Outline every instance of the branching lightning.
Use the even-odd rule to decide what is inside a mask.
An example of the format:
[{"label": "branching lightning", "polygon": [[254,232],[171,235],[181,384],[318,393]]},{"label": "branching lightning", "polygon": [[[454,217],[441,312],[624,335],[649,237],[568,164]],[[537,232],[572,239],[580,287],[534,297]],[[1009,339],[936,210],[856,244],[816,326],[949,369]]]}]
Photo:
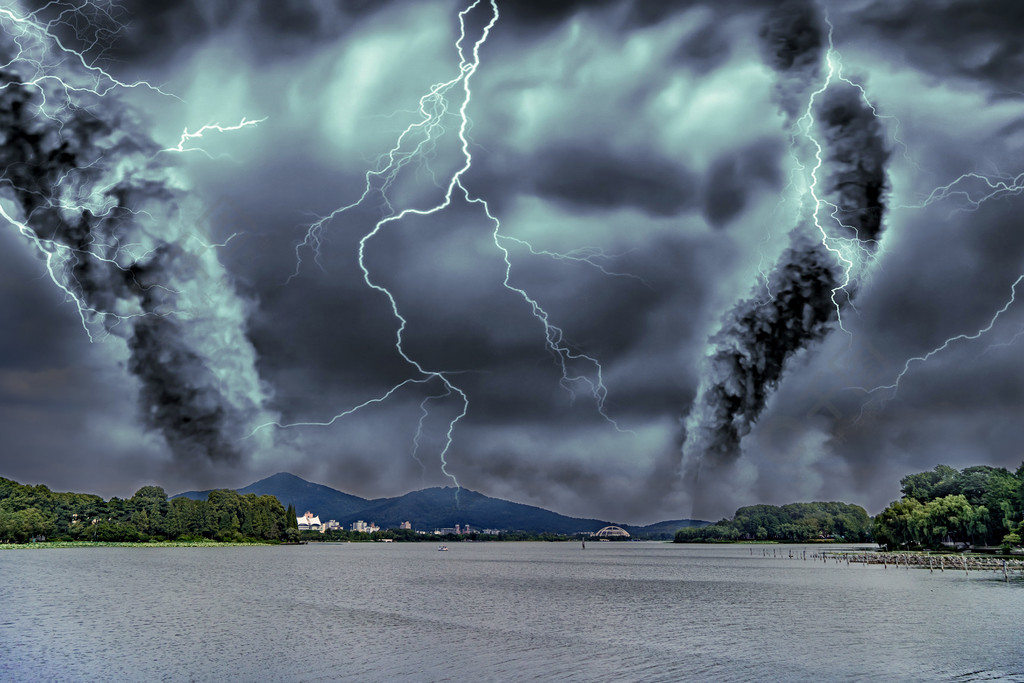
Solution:
[{"label": "branching lightning", "polygon": [[940,345],[923,355],[908,359],[892,384],[875,387],[871,389],[856,388],[868,394],[872,394],[889,389],[892,393],[890,397],[895,396],[902,378],[909,372],[912,363],[923,363],[945,350],[952,344],[958,341],[971,341],[976,340],[992,330],[999,319],[1015,302],[1018,286],[1024,279],[1024,275],[1020,275],[1011,286],[1010,297],[1001,308],[997,310],[986,325],[975,332],[970,334],[960,334],[949,338]]},{"label": "branching lightning", "polygon": [[985,202],[1009,196],[1016,196],[1024,192],[1024,172],[1014,176],[988,176],[975,172],[969,172],[961,175],[949,183],[935,188],[919,204],[901,206],[895,208],[906,208],[921,209],[936,203],[953,199],[962,199],[965,205],[958,207],[951,213],[976,211]]},{"label": "branching lightning", "polygon": [[[422,433],[431,402],[455,396],[460,407],[457,413],[448,423],[443,446],[440,450],[441,471],[458,486],[457,478],[449,471],[447,459],[456,426],[469,412],[469,396],[451,380],[452,370],[427,368],[405,351],[404,337],[408,323],[393,293],[374,278],[366,261],[366,246],[387,227],[411,216],[429,216],[445,211],[456,200],[479,206],[492,225],[492,240],[505,262],[503,287],[519,295],[543,327],[546,346],[563,372],[559,383],[573,396],[576,383],[585,386],[595,402],[598,413],[616,429],[623,432],[606,411],[607,390],[603,378],[603,369],[596,358],[570,348],[562,329],[554,324],[541,304],[524,289],[512,283],[512,259],[509,247],[515,245],[527,248],[532,254],[590,265],[607,275],[642,279],[634,275],[612,271],[600,261],[609,256],[599,250],[588,248],[562,253],[536,249],[524,240],[503,234],[500,223],[485,199],[473,195],[462,182],[473,163],[469,135],[471,124],[468,112],[472,99],[471,79],[480,67],[480,51],[500,16],[496,0],[477,0],[458,13],[459,35],[454,46],[459,59],[458,76],[434,85],[420,98],[417,110],[418,120],[402,130],[391,150],[380,157],[376,167],[364,173],[364,190],[354,201],[338,208],[310,225],[303,240],[296,246],[296,267],[287,282],[299,276],[303,263],[303,254],[309,252],[317,266],[324,269],[320,254],[324,229],[329,222],[365,204],[371,197],[378,201],[383,217],[359,240],[358,263],[366,286],[384,296],[398,325],[394,345],[401,358],[421,376],[396,385],[379,397],[349,409],[322,423],[269,424],[260,426],[291,427],[310,424],[328,425],[369,405],[384,400],[408,384],[435,381],[441,384],[442,392],[425,397],[420,403],[421,415],[414,438],[413,455],[418,462]],[[395,208],[388,194],[402,170],[414,163],[425,168],[436,186],[443,190],[443,197],[430,208]],[[444,183],[439,182],[428,162],[439,141],[450,129],[456,131],[462,162]],[[469,50],[466,26],[467,16],[479,7],[490,4],[490,18]],[[457,107],[452,103],[456,95],[462,100]]]},{"label": "branching lightning", "polygon": [[219,132],[221,133],[240,130],[247,127],[255,126],[267,120],[267,117],[251,120],[243,117],[239,124],[231,126],[222,126],[219,124],[209,124],[205,125],[193,132],[189,132],[187,128],[185,128],[177,145],[173,147],[161,150],[161,152],[176,152],[180,153],[193,152],[199,152],[205,155],[209,158],[214,158],[205,150],[198,147],[185,147],[191,140],[203,138],[205,132]]},{"label": "branching lightning", "polygon": [[496,239],[510,242],[526,248],[530,253],[536,256],[544,256],[557,261],[569,261],[589,265],[607,276],[634,279],[650,289],[652,287],[644,278],[632,273],[609,270],[602,261],[623,256],[623,254],[609,254],[597,247],[582,247],[564,253],[538,249],[525,240],[499,233]]},{"label": "branching lightning", "polygon": [[[146,81],[123,82],[85,57],[85,52],[99,45],[101,33],[114,31],[95,28],[96,36],[84,50],[77,51],[64,45],[54,31],[59,25],[78,31],[70,22],[88,9],[99,14],[119,29],[120,25],[108,11],[87,0],[76,6],[65,6],[55,0],[32,13],[20,15],[10,8],[0,8],[0,24],[18,49],[0,68],[6,71],[28,70],[32,76],[19,79],[8,76],[0,79],[0,91],[16,86],[35,92],[39,98],[36,114],[64,127],[57,114],[80,105],[81,98],[87,96],[102,98],[117,89],[143,88],[174,99],[179,98]],[[31,242],[43,257],[48,277],[76,306],[83,329],[91,342],[105,338],[110,328],[135,317],[178,315],[180,311],[169,311],[120,314],[90,306],[83,297],[71,271],[83,259],[90,259],[110,265],[130,275],[129,265],[145,260],[150,253],[134,253],[135,245],[117,243],[99,244],[94,235],[84,247],[75,247],[43,236],[31,227],[32,214],[19,221],[0,202],[0,217]],[[148,216],[146,212],[118,205],[108,197],[111,187],[99,187],[85,196],[75,196],[75,202],[43,196],[45,210],[55,208],[74,214],[86,213],[98,219],[108,218],[115,211]],[[258,124],[266,119],[252,120],[244,119],[236,126],[206,125],[191,134],[186,128],[177,146],[163,150],[168,152],[205,151],[197,148],[185,149],[184,144],[210,130],[226,132]],[[42,24],[38,15],[52,7],[61,8],[55,18]],[[58,75],[58,68],[68,59],[79,67],[73,70],[64,69],[69,75]],[[113,322],[102,325],[104,332],[98,337],[90,323],[101,322],[112,317]],[[87,170],[102,160],[98,158],[73,170],[80,172]],[[61,189],[70,175],[68,170],[53,186]],[[232,235],[221,245],[203,245],[207,248],[224,246],[237,235]],[[52,91],[62,94],[56,104],[52,100]],[[0,185],[12,183],[8,178],[0,178]],[[165,289],[162,285],[149,285]]]},{"label": "branching lightning", "polygon": [[[809,174],[810,180],[806,188],[813,202],[812,218],[815,226],[820,233],[822,246],[834,256],[843,273],[843,280],[831,291],[831,298],[836,310],[837,321],[840,328],[849,334],[843,324],[842,315],[842,305],[853,305],[853,299],[847,288],[851,284],[854,269],[871,257],[871,251],[861,239],[857,229],[853,226],[845,224],[838,216],[841,210],[839,206],[819,196],[818,191],[818,174],[824,163],[823,146],[812,132],[815,125],[814,108],[817,99],[837,80],[857,89],[863,101],[871,111],[874,118],[890,118],[880,116],[862,86],[843,75],[841,57],[834,44],[833,35],[834,28],[826,13],[824,19],[828,29],[827,35],[828,45],[825,55],[827,72],[820,86],[809,96],[805,112],[797,122],[797,128],[814,149],[814,163]],[[824,209],[837,226],[854,234],[853,238],[845,238],[834,235],[823,225],[820,214]],[[845,300],[842,304],[839,297],[841,291]],[[903,143],[896,137],[897,144]],[[800,171],[804,167],[798,163]]]},{"label": "branching lightning", "polygon": [[[89,23],[94,19],[117,24],[113,15],[87,1],[77,5],[53,1],[38,11],[58,15],[44,24],[37,13],[22,15],[8,7],[0,8],[0,52],[0,100],[2,165],[0,216],[40,253],[50,280],[76,305],[81,323],[91,342],[112,333],[124,341],[125,369],[138,380],[139,414],[147,427],[159,432],[177,461],[193,467],[236,461],[243,456],[233,444],[253,423],[267,421],[265,389],[258,376],[255,350],[243,331],[248,304],[238,297],[221,262],[207,252],[216,246],[194,233],[182,218],[190,200],[187,188],[169,166],[153,161],[161,148],[140,128],[131,108],[113,92],[141,88],[174,98],[146,81],[122,82],[61,41],[55,29],[70,30],[89,52],[103,53],[102,36],[109,31]],[[190,134],[186,129],[177,150],[211,127]],[[189,236],[198,239],[203,249],[189,248]]]},{"label": "branching lightning", "polygon": [[[922,202],[916,205],[896,207],[920,209],[945,200],[960,199],[966,204],[955,209],[952,213],[977,211],[983,203],[1010,196],[1019,196],[1024,189],[1024,173],[1013,176],[991,177],[975,172],[967,172],[948,183],[932,190]],[[973,333],[963,333],[947,338],[943,343],[924,354],[907,359],[892,383],[871,388],[857,387],[852,388],[870,395],[886,391],[890,392],[889,398],[895,397],[901,382],[915,363],[924,363],[959,341],[975,341],[990,332],[1004,313],[1015,303],[1018,285],[1024,280],[1024,275],[1020,275],[1011,286],[1009,298],[992,316],[987,324]],[[989,346],[982,355],[993,348],[1013,345],[1024,333],[1019,330],[1008,342]]]},{"label": "branching lightning", "polygon": [[[95,3],[86,1],[80,7],[70,8],[60,13],[57,18],[45,24],[39,23],[38,14],[56,3],[52,2],[36,12],[22,16],[7,8],[0,8],[0,22],[7,19],[12,23],[7,32],[20,49],[19,53],[1,67],[8,67],[17,62],[35,67],[35,76],[21,84],[36,87],[45,96],[40,85],[46,82],[52,82],[65,92],[67,102],[73,101],[72,93],[89,93],[101,97],[115,89],[124,88],[145,88],[168,97],[179,98],[144,80],[129,83],[120,81],[102,68],[86,59],[83,52],[66,47],[52,29],[56,26],[65,22],[64,14],[78,12],[84,7],[95,7]],[[62,57],[78,63],[91,77],[89,83],[73,85],[54,73],[54,67],[64,60],[51,57],[47,44],[55,46]],[[21,41],[27,39],[35,47],[26,47]],[[53,63],[45,62],[47,58],[54,59]]]},{"label": "branching lightning", "polygon": [[[0,68],[4,70],[28,69],[32,77],[20,79],[6,77],[0,80],[0,92],[13,86],[32,90],[41,100],[35,109],[38,115],[62,124],[56,115],[75,104],[77,97],[88,94],[101,98],[115,88],[147,88],[164,95],[169,94],[144,81],[125,83],[115,78],[103,69],[88,62],[82,54],[64,45],[51,30],[65,21],[65,15],[94,5],[87,2],[80,7],[63,9],[57,18],[45,24],[39,23],[37,16],[45,7],[34,13],[22,16],[7,8],[0,8],[0,24],[18,49]],[[42,236],[30,226],[32,215],[26,216],[24,221],[16,219],[0,202],[0,217],[31,242],[43,257],[48,277],[64,293],[67,300],[75,302],[81,323],[90,341],[97,341],[89,322],[111,316],[117,319],[116,324],[135,316],[116,315],[109,311],[102,311],[86,303],[70,273],[79,259],[94,259],[105,262],[127,272],[116,256],[129,245],[99,245],[101,254],[92,248],[78,249]],[[88,79],[75,84],[56,74],[55,67],[69,57],[85,69]],[[93,203],[81,206],[62,203],[59,208],[70,211],[88,211],[94,216],[103,217],[115,209],[111,203],[98,206]],[[49,107],[48,88],[53,88],[64,95],[54,110]],[[60,187],[68,177],[67,172],[57,180],[55,186]],[[53,208],[53,198],[44,198],[44,207]],[[60,59],[52,57],[53,45],[58,49]],[[3,178],[2,183],[10,185],[10,179]],[[112,257],[104,256],[103,252],[114,253]]]}]

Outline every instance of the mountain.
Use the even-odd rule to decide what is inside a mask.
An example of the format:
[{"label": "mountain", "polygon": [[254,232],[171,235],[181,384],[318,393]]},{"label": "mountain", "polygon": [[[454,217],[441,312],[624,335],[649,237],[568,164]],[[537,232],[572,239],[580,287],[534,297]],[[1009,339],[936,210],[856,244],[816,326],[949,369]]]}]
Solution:
[{"label": "mountain", "polygon": [[[322,521],[335,520],[346,527],[358,520],[375,523],[382,528],[398,527],[402,522],[410,521],[414,529],[430,531],[460,524],[479,529],[489,528],[530,532],[567,534],[596,531],[610,523],[601,520],[569,517],[538,507],[492,498],[466,488],[436,487],[415,491],[396,497],[369,500],[348,494],[326,486],[309,482],[289,473],[279,473],[237,490],[241,494],[274,495],[286,506],[292,503],[299,514],[308,510],[319,516]],[[687,526],[703,526],[710,523],[698,520],[673,520],[645,526],[622,526],[634,536],[651,538],[658,537],[671,538],[677,529]],[[205,500],[210,491],[191,491],[174,496]]]},{"label": "mountain", "polygon": [[568,517],[538,507],[492,498],[465,488],[444,487],[419,490],[398,497],[374,501],[360,513],[363,519],[374,521],[383,528],[397,526],[403,521],[411,521],[414,528],[426,530],[467,524],[475,528],[491,528],[524,531],[534,533],[552,533],[569,534],[581,531],[595,531],[608,524],[599,520]]},{"label": "mountain", "polygon": [[[320,516],[322,520],[334,519],[342,523],[351,517],[354,522],[358,513],[373,501],[339,491],[326,486],[310,482],[292,474],[281,472],[236,490],[239,494],[273,495],[286,507],[293,503],[299,516],[308,510]],[[210,490],[185,492],[173,497],[184,497],[199,500],[206,500]]]}]

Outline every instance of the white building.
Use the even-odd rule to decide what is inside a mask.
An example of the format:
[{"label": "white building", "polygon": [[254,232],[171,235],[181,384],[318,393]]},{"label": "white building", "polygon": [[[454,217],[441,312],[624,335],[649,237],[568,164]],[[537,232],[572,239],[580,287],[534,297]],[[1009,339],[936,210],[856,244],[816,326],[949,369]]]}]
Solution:
[{"label": "white building", "polygon": [[314,515],[309,511],[307,511],[304,516],[297,517],[298,530],[302,531],[309,530],[322,531],[322,526],[319,517]]}]

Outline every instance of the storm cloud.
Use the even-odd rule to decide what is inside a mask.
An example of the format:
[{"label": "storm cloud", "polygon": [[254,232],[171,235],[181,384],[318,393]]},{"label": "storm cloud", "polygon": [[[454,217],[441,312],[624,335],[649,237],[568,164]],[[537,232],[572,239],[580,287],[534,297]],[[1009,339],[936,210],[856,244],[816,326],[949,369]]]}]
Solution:
[{"label": "storm cloud", "polygon": [[[896,391],[888,390],[909,360],[987,325],[1024,269],[1024,239],[1016,226],[1024,126],[1019,41],[1004,6],[952,1],[924,10],[913,3],[763,2],[502,2],[465,94],[459,68],[492,16],[491,2],[121,2],[109,11],[31,0],[0,22],[7,36],[58,17],[52,33],[126,86],[142,79],[160,88],[114,86],[105,93],[47,96],[55,121],[30,116],[40,91],[0,90],[5,115],[3,209],[31,233],[5,222],[0,253],[0,313],[7,322],[0,362],[0,418],[9,441],[0,476],[123,497],[148,482],[173,490],[242,485],[282,469],[363,496],[397,495],[421,486],[450,484],[439,459],[463,403],[434,372],[464,392],[469,404],[451,432],[447,470],[467,488],[572,514],[636,523],[691,516],[716,518],[748,503],[840,498],[877,511],[898,495],[898,477],[938,464],[1018,466],[1024,368],[1017,357],[1024,320],[1014,305],[979,339],[957,341],[925,363],[911,363]],[[76,303],[53,281],[33,236],[79,257],[59,263],[58,275],[90,309],[84,330]],[[404,131],[427,111],[437,124],[425,138],[417,127],[397,149],[406,159],[385,190],[379,175]],[[679,456],[685,440],[709,495],[696,499]],[[182,130],[260,120],[258,124],[182,142]],[[71,75],[67,53],[38,63],[51,74]],[[443,211],[432,213],[469,153],[471,160]],[[459,85],[422,107],[421,97],[454,78]],[[311,224],[350,204],[323,224],[315,242],[303,242]],[[53,199],[89,208],[90,214],[53,209]],[[9,83],[33,76],[7,69]]]}]

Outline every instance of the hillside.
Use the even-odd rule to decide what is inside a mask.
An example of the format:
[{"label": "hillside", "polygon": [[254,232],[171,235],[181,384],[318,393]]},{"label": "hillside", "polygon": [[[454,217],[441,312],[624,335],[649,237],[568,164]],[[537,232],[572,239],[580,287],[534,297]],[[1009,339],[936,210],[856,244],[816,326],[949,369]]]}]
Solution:
[{"label": "hillside", "polygon": [[[286,507],[292,503],[300,516],[307,510],[317,513],[323,520],[333,519],[346,524],[348,519],[355,520],[360,511],[373,502],[366,499],[356,496],[322,485],[310,482],[292,474],[281,472],[236,490],[241,494],[273,495]],[[205,501],[210,491],[188,491],[173,497],[184,497]]]},{"label": "hillside", "polygon": [[583,531],[595,531],[608,524],[600,520],[573,518],[536,507],[489,497],[464,488],[445,487],[420,490],[399,497],[374,501],[361,513],[367,521],[372,520],[384,528],[398,525],[403,521],[411,521],[414,528],[429,530],[467,524],[475,528],[493,528],[541,533],[545,532],[567,534]]},{"label": "hillside", "polygon": [[[358,520],[375,523],[382,528],[398,527],[402,522],[410,521],[414,529],[430,531],[460,524],[479,529],[488,528],[543,533],[567,534],[596,531],[610,523],[602,520],[569,517],[538,507],[492,498],[464,488],[438,487],[419,490],[397,497],[368,500],[319,484],[312,483],[288,473],[279,473],[238,490],[240,494],[274,495],[286,506],[292,503],[299,514],[308,510],[319,516],[322,521],[335,520],[346,527]],[[710,523],[696,520],[675,520],[644,526],[624,526],[633,536],[670,538],[678,529],[687,526],[702,526]],[[210,491],[191,491],[174,496],[205,500]]]}]

